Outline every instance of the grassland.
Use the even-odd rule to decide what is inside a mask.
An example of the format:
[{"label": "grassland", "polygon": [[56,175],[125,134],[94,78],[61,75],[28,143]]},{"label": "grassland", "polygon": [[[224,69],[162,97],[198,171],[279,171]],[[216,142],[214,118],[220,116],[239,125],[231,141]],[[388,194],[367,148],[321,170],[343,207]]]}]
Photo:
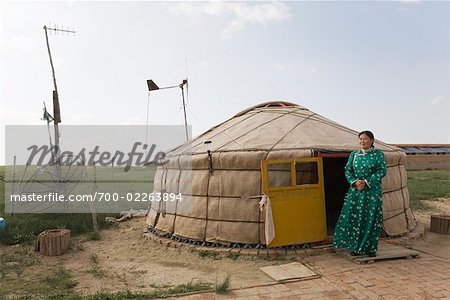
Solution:
[{"label": "grassland", "polygon": [[423,200],[436,200],[439,198],[450,198],[450,170],[435,170],[431,171],[408,171],[408,186],[411,202],[411,206],[413,210],[426,210],[430,208],[421,202]]},{"label": "grassland", "polygon": [[[6,219],[9,228],[4,232],[0,234],[0,244],[5,244],[9,245],[21,243],[27,243],[32,242],[39,233],[46,229],[63,228],[71,229],[71,235],[93,232],[93,227],[92,217],[88,209],[84,209],[84,213],[38,213],[16,214],[14,215],[5,213],[5,192],[5,188],[10,188],[12,183],[5,183],[9,176],[5,172],[10,170],[1,165],[0,170],[0,216]],[[133,191],[138,191],[143,186],[150,192],[153,188],[153,183],[154,169],[137,168],[130,172],[126,173],[122,170],[117,168],[112,176],[111,168],[97,168],[95,184],[97,189],[108,191],[113,191],[119,193],[126,189]],[[117,216],[118,212],[125,209],[112,209],[114,212],[107,211],[100,206],[99,212],[109,212],[97,214],[97,223],[101,229],[109,226],[105,221],[105,217],[110,216]],[[81,177],[84,182],[78,185],[83,189],[94,184],[93,177],[93,169],[91,168],[84,171],[89,174]],[[51,182],[51,178],[36,181],[46,188]],[[73,170],[68,172],[73,177]],[[114,181],[110,178],[114,175]],[[139,204],[146,206],[149,204]],[[138,209],[142,207],[132,207]]]}]

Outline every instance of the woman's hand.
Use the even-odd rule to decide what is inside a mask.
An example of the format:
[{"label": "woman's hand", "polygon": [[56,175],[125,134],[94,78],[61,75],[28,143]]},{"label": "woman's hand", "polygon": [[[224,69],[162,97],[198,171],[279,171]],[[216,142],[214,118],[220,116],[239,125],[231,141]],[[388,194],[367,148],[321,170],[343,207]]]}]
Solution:
[{"label": "woman's hand", "polygon": [[366,182],[363,180],[357,180],[356,182],[356,186],[359,191],[362,191],[365,187],[366,186]]}]

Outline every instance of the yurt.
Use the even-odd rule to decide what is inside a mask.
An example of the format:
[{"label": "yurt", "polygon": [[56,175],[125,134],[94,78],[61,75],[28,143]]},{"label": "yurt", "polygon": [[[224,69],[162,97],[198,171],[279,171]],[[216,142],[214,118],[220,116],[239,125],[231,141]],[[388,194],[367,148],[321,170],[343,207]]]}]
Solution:
[{"label": "yurt", "polygon": [[[244,110],[228,120],[214,127],[192,140],[172,150],[167,153],[168,163],[158,168],[154,180],[154,193],[181,195],[174,201],[152,202],[146,222],[150,230],[157,234],[192,242],[232,245],[261,245],[273,247],[303,244],[325,240],[332,235],[348,188],[344,175],[344,167],[351,151],[358,149],[358,132],[341,125],[299,105],[287,102],[268,102]],[[405,165],[405,154],[399,148],[376,140],[375,147],[384,152],[389,171],[383,180],[383,229],[386,234],[392,236],[408,232],[417,225],[410,206]],[[274,230],[274,239],[266,243],[268,229]],[[262,210],[259,203],[263,197],[269,205]]]}]

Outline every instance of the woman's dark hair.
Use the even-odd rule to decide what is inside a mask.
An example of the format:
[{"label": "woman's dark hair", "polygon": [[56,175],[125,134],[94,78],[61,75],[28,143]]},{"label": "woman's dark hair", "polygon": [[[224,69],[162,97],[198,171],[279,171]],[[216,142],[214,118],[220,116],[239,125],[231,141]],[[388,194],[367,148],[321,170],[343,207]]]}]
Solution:
[{"label": "woman's dark hair", "polygon": [[[366,130],[364,131],[363,131],[358,134],[358,138],[362,135],[364,134],[370,138],[370,139],[374,140],[374,134],[370,131]],[[372,141],[372,147],[374,143]]]}]

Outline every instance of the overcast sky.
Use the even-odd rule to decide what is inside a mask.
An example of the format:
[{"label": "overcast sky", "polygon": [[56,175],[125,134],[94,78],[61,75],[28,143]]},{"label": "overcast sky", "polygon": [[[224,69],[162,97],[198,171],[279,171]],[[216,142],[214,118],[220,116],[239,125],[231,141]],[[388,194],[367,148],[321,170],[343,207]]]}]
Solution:
[{"label": "overcast sky", "polygon": [[[50,41],[60,96],[62,124],[145,124],[148,95],[146,81],[150,77],[160,86],[178,84],[187,76],[189,80],[187,115],[195,136],[248,107],[270,100],[284,100],[297,103],[315,112],[356,130],[371,129],[379,139],[389,143],[450,143],[450,2],[395,1],[386,2],[0,2],[0,117],[2,128],[7,124],[46,124],[40,120],[44,101],[51,107],[53,86],[43,27],[56,24],[76,31],[75,35],[50,35]],[[150,124],[183,124],[180,88],[154,92],[150,96]],[[1,129],[2,152],[5,139]]]}]

